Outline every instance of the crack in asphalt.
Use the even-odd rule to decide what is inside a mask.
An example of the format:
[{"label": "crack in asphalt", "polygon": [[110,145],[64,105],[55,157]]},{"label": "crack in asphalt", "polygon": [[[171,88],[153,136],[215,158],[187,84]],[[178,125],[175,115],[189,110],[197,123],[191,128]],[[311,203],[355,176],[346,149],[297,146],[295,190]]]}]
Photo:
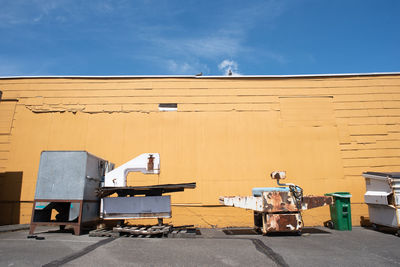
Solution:
[{"label": "crack in asphalt", "polygon": [[269,247],[263,242],[259,239],[255,238],[243,238],[225,237],[227,238],[221,237],[207,237],[203,239],[210,239],[235,240],[248,240],[252,242],[257,250],[265,255],[274,262],[278,266],[283,267],[287,267],[289,266],[281,255],[277,253]]},{"label": "crack in asphalt", "polygon": [[109,238],[101,240],[100,241],[85,248],[81,250],[62,258],[43,265],[43,267],[52,267],[61,266],[82,256],[94,250],[99,247],[109,243],[117,239],[114,237],[109,237]]},{"label": "crack in asphalt", "polygon": [[263,242],[261,240],[257,239],[248,239],[252,241],[258,251],[266,255],[267,256],[277,264],[278,266],[287,267],[289,266],[286,262],[281,255],[275,252]]},{"label": "crack in asphalt", "polygon": [[[257,251],[264,254],[276,264],[281,267],[287,267],[289,266],[281,255],[277,253],[263,242],[259,239],[253,238],[244,238],[224,237],[226,238],[220,237],[206,237],[203,239],[211,239],[230,240],[234,239],[235,240],[247,240],[251,241],[254,245]],[[113,237],[109,237],[109,238],[101,240],[100,241],[85,248],[60,259],[52,261],[42,266],[45,267],[52,267],[61,266],[78,258],[83,256],[88,253],[92,251],[117,239],[117,238]]]}]

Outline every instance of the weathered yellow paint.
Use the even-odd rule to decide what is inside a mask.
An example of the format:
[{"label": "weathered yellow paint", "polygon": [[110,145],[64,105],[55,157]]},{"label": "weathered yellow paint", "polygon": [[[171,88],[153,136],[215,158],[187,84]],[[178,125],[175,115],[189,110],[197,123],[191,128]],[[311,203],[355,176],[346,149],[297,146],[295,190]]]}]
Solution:
[{"label": "weathered yellow paint", "polygon": [[[161,156],[161,172],[158,176],[132,173],[128,176],[128,185],[197,182],[197,189],[172,194],[174,217],[168,221],[177,224],[193,224],[204,227],[252,226],[252,211],[218,206],[218,197],[222,195],[250,195],[252,187],[275,186],[275,182],[268,177],[273,170],[287,170],[287,181],[300,185],[306,194],[318,195],[336,191],[348,191],[353,194],[352,205],[353,224],[359,224],[360,216],[369,216],[363,200],[365,186],[361,173],[365,171],[400,171],[400,75],[379,75],[373,76],[278,78],[159,78],[28,78],[0,79],[0,86],[4,99],[15,99],[14,108],[1,108],[6,102],[0,102],[0,110],[6,110],[7,116],[0,114],[0,125],[6,125],[8,132],[0,135],[0,177],[20,177],[22,183],[13,183],[14,187],[0,197],[1,217],[28,223],[30,219],[40,155],[42,150],[85,150],[119,165],[144,152],[158,152]],[[320,225],[330,217],[327,206],[304,212],[305,225]],[[178,103],[178,112],[159,112],[159,103]]]},{"label": "weathered yellow paint", "polygon": [[4,101],[0,102],[0,134],[9,134],[11,130],[14,115],[15,111],[16,101]]}]

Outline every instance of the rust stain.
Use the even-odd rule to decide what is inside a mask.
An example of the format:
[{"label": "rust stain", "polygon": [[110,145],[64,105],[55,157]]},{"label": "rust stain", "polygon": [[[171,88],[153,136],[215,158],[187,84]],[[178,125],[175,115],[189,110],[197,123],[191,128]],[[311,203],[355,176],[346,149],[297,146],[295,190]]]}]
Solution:
[{"label": "rust stain", "polygon": [[296,203],[294,198],[291,192],[281,192],[273,191],[271,192],[264,192],[263,194],[264,210],[266,212],[279,212],[298,211],[298,210],[295,204]]},{"label": "rust stain", "polygon": [[149,155],[147,167],[148,171],[153,171],[154,169],[154,159],[153,155]]},{"label": "rust stain", "polygon": [[267,223],[266,232],[293,232],[301,230],[302,226],[301,215],[299,214],[266,214],[266,219]]},{"label": "rust stain", "polygon": [[302,210],[310,209],[327,205],[330,205],[332,202],[332,197],[328,196],[304,196],[303,199],[302,206]]}]

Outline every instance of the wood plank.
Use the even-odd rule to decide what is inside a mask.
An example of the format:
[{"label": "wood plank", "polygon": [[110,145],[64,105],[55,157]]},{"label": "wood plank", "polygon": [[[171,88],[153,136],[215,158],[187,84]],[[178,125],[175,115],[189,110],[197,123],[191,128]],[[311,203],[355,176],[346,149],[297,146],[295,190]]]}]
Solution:
[{"label": "wood plank", "polygon": [[362,158],[366,157],[371,158],[382,157],[380,158],[389,157],[396,157],[400,155],[400,148],[389,148],[385,149],[379,148],[375,148],[377,149],[369,149],[367,150],[363,149],[345,150],[341,152],[342,156],[343,159],[358,158]]},{"label": "wood plank", "polygon": [[60,99],[40,98],[32,98],[22,99],[23,103],[27,105],[56,104],[79,104],[83,105],[90,104],[147,104],[174,103],[201,104],[220,103],[220,104],[245,103],[249,104],[256,103],[278,103],[278,97],[276,96],[249,97],[231,96],[222,96],[204,97],[200,96],[192,97],[162,97],[158,96],[154,97],[143,97],[139,96],[137,97],[115,97],[111,98],[103,97],[70,98]]},{"label": "wood plank", "polygon": [[256,79],[252,78],[226,79],[228,78],[218,79],[212,79],[202,78],[198,79],[192,78],[130,78],[113,79],[111,78],[97,79],[84,79],[86,78],[72,79],[63,78],[55,79],[27,79],[1,80],[0,84],[4,87],[8,88],[15,87],[31,89],[38,87],[42,88],[46,86],[61,88],[66,85],[70,87],[82,84],[87,88],[103,85],[124,86],[128,88],[136,87],[143,88],[187,87],[192,88],[200,87],[206,88],[211,86],[223,88],[247,88],[250,84],[259,87],[267,87],[280,86],[301,88],[306,87],[316,87],[347,88],[363,86],[371,86],[380,87],[384,89],[389,86],[396,86],[400,85],[400,80],[397,75],[392,77],[374,76],[376,77],[369,76],[356,79],[348,77],[312,77],[308,78],[304,77],[298,78],[262,78]]},{"label": "wood plank", "polygon": [[349,167],[345,167],[343,170],[345,176],[359,176],[361,180],[362,178],[362,173],[367,171],[386,172],[394,172],[398,171],[400,166],[398,165],[385,165],[383,166],[377,166]]},{"label": "wood plank", "polygon": [[400,132],[400,118],[399,120],[399,124],[396,124],[386,125],[386,127],[389,133],[390,132],[396,133]]},{"label": "wood plank", "polygon": [[6,135],[0,135],[0,144],[9,143],[10,143],[10,139],[11,139],[10,135],[4,134]]},{"label": "wood plank", "polygon": [[347,102],[345,101],[354,102],[355,97],[359,101],[386,101],[384,100],[391,101],[399,101],[400,99],[400,94],[398,93],[383,93],[379,94],[368,94],[340,95],[334,95],[334,101],[337,102]]},{"label": "wood plank", "polygon": [[393,141],[400,140],[400,133],[398,132],[391,132],[386,135],[380,135],[376,137],[377,142],[378,141],[393,140]]},{"label": "wood plank", "polygon": [[337,118],[344,118],[361,117],[369,117],[370,115],[368,112],[368,110],[335,110],[334,113]]},{"label": "wood plank", "polygon": [[368,112],[370,116],[400,116],[400,108],[394,108],[390,109],[368,109]]},{"label": "wood plank", "polygon": [[387,138],[388,135],[375,135],[371,134],[373,135],[350,135],[350,140],[354,142],[361,143],[376,143],[378,140],[378,138],[381,138],[382,141],[382,138]]},{"label": "wood plank", "polygon": [[[335,102],[335,110],[346,110],[361,109],[380,108],[385,108],[383,103],[385,102],[383,101],[367,101],[363,102]],[[400,105],[400,100],[399,103]]]},{"label": "wood plank", "polygon": [[[258,86],[253,86],[251,82],[242,87],[232,87],[228,88],[224,87],[212,86],[196,88],[181,86],[177,83],[178,86],[165,87],[165,88],[160,87],[156,88],[152,87],[147,88],[137,87],[133,85],[129,87],[112,84],[98,84],[93,87],[87,87],[85,84],[79,85],[72,84],[68,87],[61,85],[55,85],[52,87],[40,86],[27,90],[26,88],[16,89],[3,89],[4,96],[7,95],[17,94],[23,97],[34,97],[38,96],[66,98],[67,97],[87,97],[102,96],[106,97],[121,96],[133,96],[140,95],[144,96],[167,95],[244,95],[252,96],[259,95],[335,95],[343,95],[386,94],[399,94],[399,87],[388,87],[383,90],[379,87],[370,86],[360,87],[333,88],[329,87],[304,87],[300,88],[297,86],[293,87],[281,86],[272,87]],[[353,100],[351,103],[357,102]]]},{"label": "wood plank", "polygon": [[391,166],[398,165],[400,168],[400,155],[395,157],[375,158],[358,158],[346,159],[342,159],[344,168],[345,167],[368,167]]},{"label": "wood plank", "polygon": [[346,124],[350,126],[351,125],[378,125],[387,124],[385,123],[378,123],[378,119],[379,118],[370,116],[368,117],[344,117],[340,118],[336,117],[336,120],[338,124]]},{"label": "wood plank", "polygon": [[396,124],[400,123],[400,117],[398,116],[388,117],[390,116],[387,116],[383,117],[376,117],[377,122],[380,124]]},{"label": "wood plank", "polygon": [[205,104],[179,104],[178,107],[178,111],[279,111],[279,104],[277,103],[266,103],[244,104],[209,104],[203,103]]}]

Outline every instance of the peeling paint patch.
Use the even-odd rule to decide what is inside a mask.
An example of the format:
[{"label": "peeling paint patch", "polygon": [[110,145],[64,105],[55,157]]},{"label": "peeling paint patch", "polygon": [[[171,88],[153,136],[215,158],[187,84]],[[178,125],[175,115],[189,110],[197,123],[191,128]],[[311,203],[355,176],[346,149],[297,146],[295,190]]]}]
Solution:
[{"label": "peeling paint patch", "polygon": [[74,113],[79,112],[92,114],[101,113],[122,113],[139,112],[146,113],[155,112],[159,110],[151,110],[147,108],[146,109],[137,107],[135,108],[128,108],[121,105],[75,105],[67,104],[69,105],[62,104],[50,105],[46,104],[40,105],[27,105],[23,105],[29,110],[35,113],[71,112]]},{"label": "peeling paint patch", "polygon": [[43,113],[62,112],[70,112],[75,113],[79,111],[81,112],[83,111],[85,107],[82,105],[25,105],[25,107],[35,113]]}]

